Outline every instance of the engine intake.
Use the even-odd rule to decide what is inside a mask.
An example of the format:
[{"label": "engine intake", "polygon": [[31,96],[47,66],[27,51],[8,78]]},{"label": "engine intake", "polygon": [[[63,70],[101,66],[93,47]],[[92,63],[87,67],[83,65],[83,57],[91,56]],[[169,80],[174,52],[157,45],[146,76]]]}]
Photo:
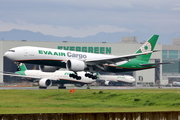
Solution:
[{"label": "engine intake", "polygon": [[85,63],[84,62],[79,60],[71,59],[72,60],[68,60],[66,64],[66,67],[68,70],[77,72],[78,71],[82,71],[87,67]]},{"label": "engine intake", "polygon": [[105,81],[105,85],[110,85],[110,81]]},{"label": "engine intake", "polygon": [[52,85],[52,81],[49,79],[44,78],[39,81],[39,86],[44,87],[48,87]]}]

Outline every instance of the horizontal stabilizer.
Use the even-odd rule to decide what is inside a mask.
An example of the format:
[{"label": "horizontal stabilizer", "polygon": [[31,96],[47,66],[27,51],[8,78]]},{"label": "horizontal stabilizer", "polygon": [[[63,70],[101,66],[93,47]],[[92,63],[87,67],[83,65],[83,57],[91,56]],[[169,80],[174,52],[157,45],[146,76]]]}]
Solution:
[{"label": "horizontal stabilizer", "polygon": [[153,52],[158,52],[162,50],[160,50],[153,50]]},{"label": "horizontal stabilizer", "polygon": [[172,64],[174,62],[166,62],[162,63],[155,63],[143,64],[139,64],[142,66],[147,66],[154,65],[167,64]]}]

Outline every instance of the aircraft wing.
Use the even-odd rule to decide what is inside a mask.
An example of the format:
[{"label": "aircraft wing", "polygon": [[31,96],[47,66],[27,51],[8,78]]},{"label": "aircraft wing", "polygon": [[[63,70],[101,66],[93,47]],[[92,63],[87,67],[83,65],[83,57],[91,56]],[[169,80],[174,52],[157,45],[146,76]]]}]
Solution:
[{"label": "aircraft wing", "polygon": [[125,61],[133,58],[137,58],[135,57],[138,56],[148,54],[153,52],[155,51],[148,51],[150,52],[139,53],[127,55],[121,56],[113,56],[109,58],[94,59],[86,60],[86,62],[85,60],[86,64],[90,65],[105,64],[114,64],[118,62]]},{"label": "aircraft wing", "polygon": [[0,72],[4,75],[9,76],[21,77],[26,78],[30,78],[41,79],[41,77],[31,76],[21,75],[9,72]]},{"label": "aircraft wing", "polygon": [[[12,72],[1,72],[0,70],[0,74],[6,75],[7,76],[11,76],[25,78],[31,78],[39,80],[43,78],[42,77],[34,76],[22,75],[16,74]],[[62,80],[67,80],[68,82],[68,79],[59,78],[57,79],[49,78],[53,81]],[[47,77],[47,79],[48,79],[48,78]]]},{"label": "aircraft wing", "polygon": [[142,66],[147,66],[154,65],[167,64],[172,64],[174,62],[166,62],[162,63],[155,63],[143,64],[139,64]]}]

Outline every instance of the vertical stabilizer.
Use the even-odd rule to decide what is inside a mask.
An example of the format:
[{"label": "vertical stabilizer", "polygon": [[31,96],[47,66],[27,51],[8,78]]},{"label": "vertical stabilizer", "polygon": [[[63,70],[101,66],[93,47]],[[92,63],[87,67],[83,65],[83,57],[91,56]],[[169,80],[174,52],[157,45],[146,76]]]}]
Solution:
[{"label": "vertical stabilizer", "polygon": [[[137,51],[136,53],[141,53],[151,51],[153,51],[157,42],[159,35],[153,35],[153,36],[149,38],[149,40],[144,43]],[[137,56],[138,57],[134,59],[144,60],[142,61],[147,61],[148,62],[149,61],[152,54],[151,52],[150,54],[148,54]]]},{"label": "vertical stabilizer", "polygon": [[23,75],[27,75],[25,73],[27,69],[25,65],[26,64],[21,63],[16,65],[18,66],[18,69],[20,71],[15,72],[16,74]]},{"label": "vertical stabilizer", "polygon": [[18,66],[19,71],[26,71],[27,69],[25,65],[26,64],[20,63]]},{"label": "vertical stabilizer", "polygon": [[98,79],[100,75],[97,71],[95,76],[98,78],[96,79]]}]

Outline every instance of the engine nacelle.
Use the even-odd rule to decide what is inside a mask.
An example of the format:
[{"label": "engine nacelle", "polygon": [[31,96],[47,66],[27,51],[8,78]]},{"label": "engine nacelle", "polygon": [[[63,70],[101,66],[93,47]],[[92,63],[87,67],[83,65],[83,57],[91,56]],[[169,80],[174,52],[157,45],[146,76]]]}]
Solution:
[{"label": "engine nacelle", "polygon": [[59,69],[58,67],[50,66],[39,65],[39,69],[44,72],[54,72]]},{"label": "engine nacelle", "polygon": [[111,82],[109,81],[105,81],[105,85],[111,85],[109,83]]},{"label": "engine nacelle", "polygon": [[44,78],[39,81],[39,86],[42,87],[48,87],[52,85],[52,81],[48,79]]},{"label": "engine nacelle", "polygon": [[78,71],[82,71],[87,67],[85,63],[84,62],[79,60],[71,59],[72,60],[68,60],[66,64],[66,67],[68,70],[77,72]]},{"label": "engine nacelle", "polygon": [[77,87],[81,87],[85,85],[84,84],[73,84]]}]

